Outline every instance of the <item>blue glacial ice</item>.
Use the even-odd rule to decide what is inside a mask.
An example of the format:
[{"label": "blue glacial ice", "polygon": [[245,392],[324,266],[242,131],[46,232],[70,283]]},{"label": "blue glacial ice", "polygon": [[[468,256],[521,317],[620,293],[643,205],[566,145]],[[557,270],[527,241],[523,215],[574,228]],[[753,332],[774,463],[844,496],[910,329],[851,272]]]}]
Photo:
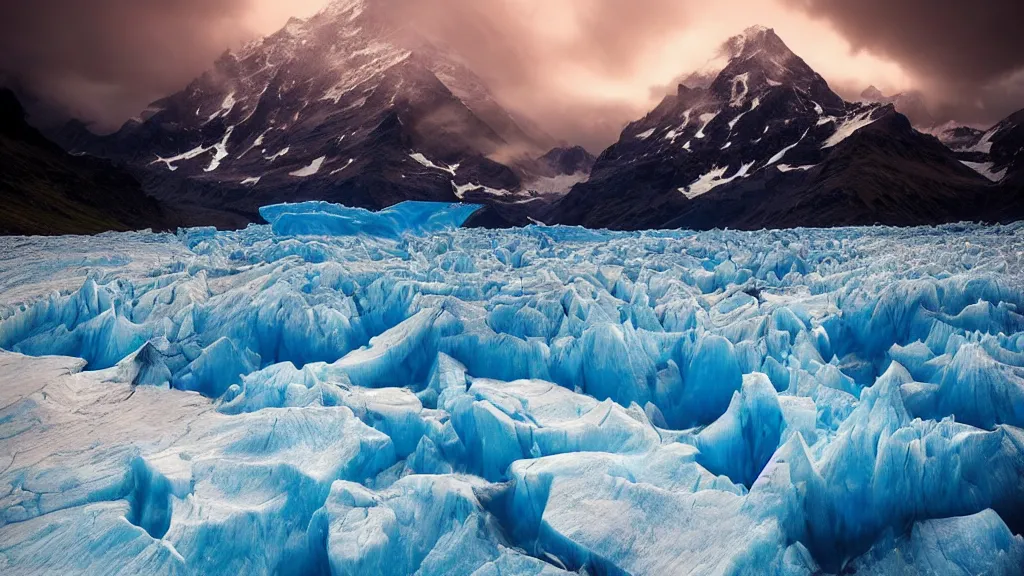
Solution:
[{"label": "blue glacial ice", "polygon": [[737,574],[1021,574],[1024,554],[1024,226],[624,233],[538,226],[506,231],[459,229],[476,206],[405,203],[377,213],[312,202],[263,208],[266,224],[228,233],[209,229],[55,238],[0,238],[0,572],[15,574]]}]

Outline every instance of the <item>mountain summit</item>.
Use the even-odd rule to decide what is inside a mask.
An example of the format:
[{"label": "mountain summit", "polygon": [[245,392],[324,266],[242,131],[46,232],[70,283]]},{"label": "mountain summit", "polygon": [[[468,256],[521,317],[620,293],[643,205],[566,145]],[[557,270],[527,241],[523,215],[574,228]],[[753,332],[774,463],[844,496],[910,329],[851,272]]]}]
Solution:
[{"label": "mountain summit", "polygon": [[728,40],[719,51],[728,58],[696,75],[693,87],[684,83],[644,118],[626,126],[619,140],[599,156],[589,180],[575,186],[554,210],[550,221],[612,228],[687,227],[696,228],[731,227],[746,228],[870,224],[922,224],[965,219],[1001,219],[998,199],[987,192],[990,182],[957,160],[953,153],[932,136],[921,134],[891,104],[847,102],[830,89],[826,81],[788,48],[772,29],[755,26]]},{"label": "mountain summit", "polygon": [[450,201],[465,199],[487,202],[511,198],[521,187],[521,175],[511,168],[519,158],[536,157],[551,146],[548,138],[520,122],[497,103],[481,80],[449,52],[405,27],[395,25],[377,2],[339,0],[308,20],[293,19],[277,33],[221,57],[213,68],[182,91],[154,103],[144,115],[106,138],[64,134],[74,149],[94,152],[127,164],[157,197],[184,207],[200,223],[239,225],[255,219],[258,207],[276,202],[318,199],[377,209],[407,199]]},{"label": "mountain summit", "polygon": [[883,103],[893,104],[896,110],[907,117],[914,126],[922,130],[933,129],[937,123],[926,104],[924,95],[918,91],[903,92],[891,96],[887,96],[872,84],[860,94],[860,100],[864,102]]}]

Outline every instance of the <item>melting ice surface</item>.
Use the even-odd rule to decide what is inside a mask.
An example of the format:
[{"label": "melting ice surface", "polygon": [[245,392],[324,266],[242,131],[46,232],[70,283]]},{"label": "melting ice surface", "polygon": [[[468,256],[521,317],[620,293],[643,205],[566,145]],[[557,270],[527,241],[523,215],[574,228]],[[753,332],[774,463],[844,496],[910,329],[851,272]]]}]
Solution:
[{"label": "melting ice surface", "polygon": [[610,233],[547,226],[508,231],[458,229],[472,207],[407,204],[376,213],[311,203],[263,209],[269,223],[233,233],[194,228],[175,235],[136,233],[81,238],[0,238],[0,488],[0,571],[12,574],[675,574],[1019,574],[1024,558],[1021,515],[1024,500],[1024,226],[828,230]]}]

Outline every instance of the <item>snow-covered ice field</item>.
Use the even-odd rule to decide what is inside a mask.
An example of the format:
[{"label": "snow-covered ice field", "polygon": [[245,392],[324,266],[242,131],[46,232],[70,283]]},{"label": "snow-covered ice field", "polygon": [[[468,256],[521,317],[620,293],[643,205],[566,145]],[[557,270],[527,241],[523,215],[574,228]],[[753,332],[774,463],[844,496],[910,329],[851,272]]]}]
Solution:
[{"label": "snow-covered ice field", "polygon": [[820,574],[1021,574],[1023,559],[1024,437],[1024,225],[735,232],[617,233],[543,227],[506,231],[457,229],[473,208],[407,204],[378,215],[319,203],[265,208],[269,224],[231,233],[197,228],[174,235],[138,233],[56,238],[0,238],[0,572],[4,574],[480,574]]}]

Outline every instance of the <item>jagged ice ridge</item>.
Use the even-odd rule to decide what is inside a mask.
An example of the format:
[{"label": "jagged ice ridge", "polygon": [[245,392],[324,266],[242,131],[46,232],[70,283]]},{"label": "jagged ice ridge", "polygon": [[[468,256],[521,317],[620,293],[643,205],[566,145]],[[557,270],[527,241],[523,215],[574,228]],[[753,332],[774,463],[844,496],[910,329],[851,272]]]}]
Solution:
[{"label": "jagged ice ridge", "polygon": [[265,207],[267,223],[232,232],[190,228],[177,234],[125,233],[83,238],[0,238],[0,531],[0,567],[12,573],[283,574],[614,574],[1019,573],[1024,557],[1020,512],[1024,503],[1024,226],[619,233],[539,226],[503,231],[458,228],[474,207],[407,203],[379,213],[318,203]]}]

